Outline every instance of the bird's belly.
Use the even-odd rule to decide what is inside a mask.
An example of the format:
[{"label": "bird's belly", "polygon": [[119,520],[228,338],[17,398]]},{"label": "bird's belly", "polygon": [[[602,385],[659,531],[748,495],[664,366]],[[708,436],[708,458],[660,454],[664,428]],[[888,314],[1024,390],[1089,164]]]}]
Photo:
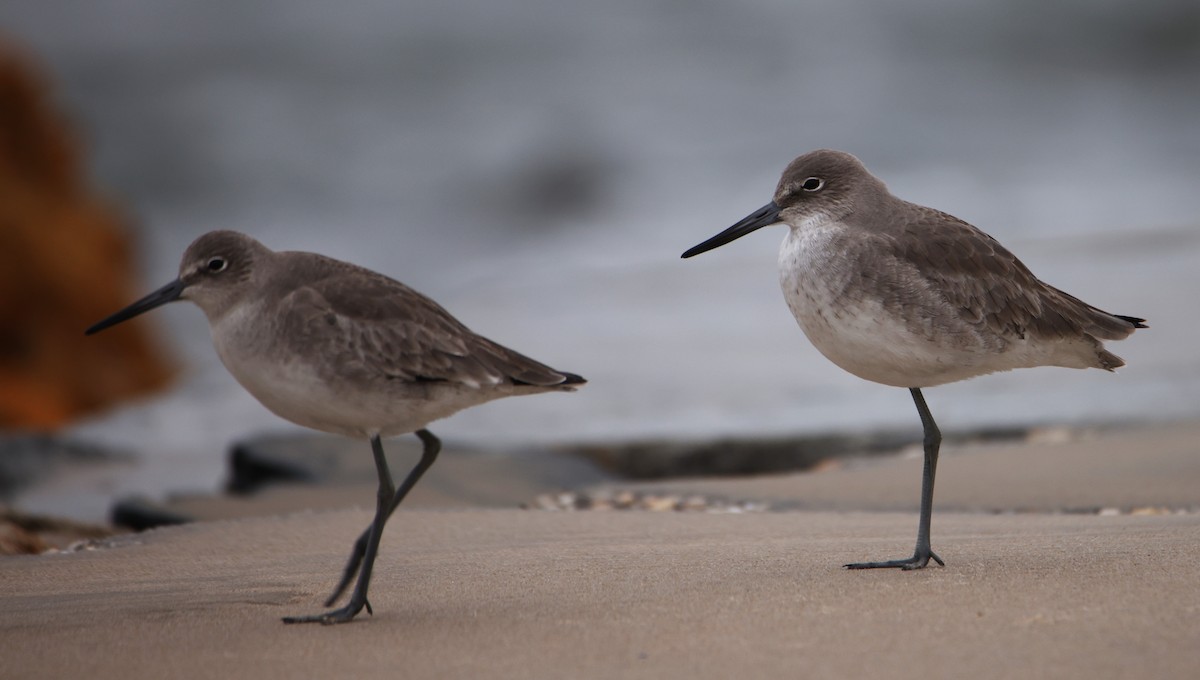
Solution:
[{"label": "bird's belly", "polygon": [[220,359],[239,384],[274,414],[296,424],[325,432],[353,437],[390,436],[414,431],[466,408],[503,396],[495,392],[448,383],[393,381],[383,378],[359,381],[336,378],[312,363],[299,358],[288,361],[279,356],[264,357],[255,352],[253,346],[222,342],[214,335],[214,342]]},{"label": "bird's belly", "polygon": [[919,387],[953,381],[970,375],[955,377],[957,367],[946,363],[946,353],[912,332],[908,326],[885,312],[881,305],[865,301],[840,306],[812,304],[811,299],[788,296],[789,307],[807,338],[825,357],[844,370],[866,380],[901,387]]},{"label": "bird's belly", "polygon": [[866,380],[901,387],[925,387],[959,380],[1001,369],[982,365],[973,335],[944,325],[940,328],[916,300],[910,305],[897,300],[893,283],[878,277],[879,271],[863,277],[861,268],[865,266],[839,247],[831,229],[810,228],[802,231],[793,229],[785,241],[780,256],[780,283],[786,302],[807,338],[825,357],[844,370]]},{"label": "bird's belly", "polygon": [[273,413],[296,424],[326,432],[358,437],[375,435],[390,436],[414,431],[466,408],[495,398],[478,389],[436,382],[374,385],[335,385],[321,379],[314,372],[295,367],[286,367],[281,370],[259,371],[231,371],[243,387]]}]

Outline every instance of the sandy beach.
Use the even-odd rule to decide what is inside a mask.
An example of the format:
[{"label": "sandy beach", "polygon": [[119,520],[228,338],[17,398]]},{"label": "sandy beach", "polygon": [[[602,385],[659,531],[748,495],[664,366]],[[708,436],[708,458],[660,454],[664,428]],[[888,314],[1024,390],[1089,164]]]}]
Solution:
[{"label": "sandy beach", "polygon": [[[471,504],[440,493],[418,496],[388,525],[371,595],[375,613],[343,626],[284,626],[279,617],[317,611],[354,537],[369,522],[369,486],[355,504],[351,488],[294,487],[275,496],[274,511],[123,536],[77,552],[0,558],[0,678],[219,677],[609,678],[834,677],[1193,677],[1200,660],[1200,422],[1098,431],[1074,440],[958,447],[943,454],[934,522],[934,547],[948,564],[918,572],[841,570],[844,561],[898,556],[912,548],[919,463],[904,455],[812,473],[636,485],[619,488],[768,500],[781,510],[738,513],[615,511],[550,512]],[[495,489],[522,488],[493,467],[479,467]],[[306,495],[317,507],[337,506],[322,494],[343,499],[345,509],[297,510]],[[451,466],[461,483],[472,475],[470,466]]]},{"label": "sandy beach", "polygon": [[[1136,3],[753,2],[699,3],[412,2],[95,2],[0,3],[0,319],[0,638],[0,680],[253,678],[886,679],[1200,679],[1200,315],[1200,191],[1200,41],[1195,0]],[[283,625],[281,617],[319,613],[356,537],[372,518],[376,469],[367,443],[300,433],[258,402],[217,355],[207,315],[183,303],[93,337],[84,330],[177,276],[186,245],[213,228],[241,231],[276,250],[317,252],[383,273],[434,299],[475,333],[590,381],[579,393],[500,400],[431,425],[447,447],[386,528],[369,595],[374,612],[339,626]],[[946,564],[917,571],[845,571],[843,563],[908,557],[916,537],[922,462],[918,412],[904,391],[853,378],[827,357],[896,333],[867,331],[871,296],[823,291],[836,279],[882,282],[894,272],[875,259],[782,294],[836,301],[857,318],[854,344],[809,343],[780,294],[780,227],[695,259],[679,256],[767,202],[790,159],[819,147],[852,152],[896,196],[973,223],[1017,255],[1040,280],[1102,309],[1149,321],[1150,328],[1110,347],[1129,369],[1011,371],[930,389],[928,407],[944,433],[932,518],[932,547]],[[822,214],[911,235],[927,220],[869,190]],[[967,274],[993,246],[952,252],[942,237],[881,245]],[[983,320],[1025,270],[1005,262],[954,304]],[[268,486],[224,496],[235,451],[267,452]],[[669,467],[659,477],[618,465],[673,449],[709,468]],[[883,303],[943,327],[906,296],[934,290],[920,281],[887,289]],[[324,398],[293,384],[274,396],[351,412],[355,389]],[[396,478],[420,456],[414,436],[386,443]],[[179,525],[120,535],[105,521],[139,516]],[[276,303],[221,319],[266,322]],[[1039,324],[1000,324],[1029,341]],[[872,448],[864,440],[898,434],[912,439]],[[775,467],[737,467],[763,452]],[[215,275],[231,262],[195,259]],[[444,376],[386,370],[419,381]]]}]

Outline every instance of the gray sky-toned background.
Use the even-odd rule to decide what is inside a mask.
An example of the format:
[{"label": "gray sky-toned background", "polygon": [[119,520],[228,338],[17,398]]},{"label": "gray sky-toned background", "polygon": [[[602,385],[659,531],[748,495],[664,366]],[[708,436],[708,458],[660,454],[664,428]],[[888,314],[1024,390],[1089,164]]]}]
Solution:
[{"label": "gray sky-toned background", "polygon": [[[57,98],[91,148],[95,180],[132,215],[143,248],[147,290],[170,279],[187,242],[213,227],[243,230],[277,249],[314,250],[381,270],[430,295],[482,334],[593,381],[581,393],[497,402],[434,426],[446,438],[502,442],[858,430],[918,424],[907,394],[845,375],[811,348],[790,317],[778,291],[774,254],[783,233],[772,229],[685,263],[677,255],[765,203],[784,164],[803,151],[826,146],[854,152],[901,197],[952,212],[999,238],[1045,280],[1111,312],[1149,317],[1152,328],[1110,348],[1130,362],[1119,376],[1054,368],[1017,372],[929,391],[929,403],[945,431],[995,423],[1084,422],[1191,416],[1200,411],[1200,360],[1194,350],[1200,280],[1200,11],[1193,0],[1106,1],[696,2],[431,1],[312,3],[266,0],[185,3],[77,1],[8,3],[0,8],[0,32],[38,57],[55,80]],[[78,432],[168,460],[133,485],[172,471],[198,487],[215,483],[221,461],[211,453],[237,436],[289,426],[259,407],[218,367],[201,313],[181,305],[155,314],[189,362],[189,374],[174,393],[103,418]]]}]

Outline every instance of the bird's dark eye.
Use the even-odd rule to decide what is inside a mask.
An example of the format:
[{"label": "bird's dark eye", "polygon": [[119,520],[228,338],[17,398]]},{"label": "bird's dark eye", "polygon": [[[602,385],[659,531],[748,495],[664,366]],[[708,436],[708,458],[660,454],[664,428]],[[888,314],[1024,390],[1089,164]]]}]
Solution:
[{"label": "bird's dark eye", "polygon": [[805,191],[814,192],[824,188],[825,182],[823,179],[815,177],[809,177],[801,185]]},{"label": "bird's dark eye", "polygon": [[213,272],[219,272],[225,270],[227,267],[227,261],[223,258],[219,257],[215,257],[208,260],[207,267],[208,271]]}]

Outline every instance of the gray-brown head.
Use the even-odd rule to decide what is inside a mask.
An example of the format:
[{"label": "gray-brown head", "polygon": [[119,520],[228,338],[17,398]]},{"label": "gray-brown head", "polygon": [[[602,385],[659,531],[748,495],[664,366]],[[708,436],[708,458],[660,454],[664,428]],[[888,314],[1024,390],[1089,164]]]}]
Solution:
[{"label": "gray-brown head", "polygon": [[799,156],[787,166],[778,184],[772,201],[726,230],[683,253],[682,258],[691,257],[723,245],[763,227],[784,222],[798,224],[814,219],[840,220],[861,207],[873,205],[888,195],[885,185],[870,173],[856,157],[845,152],[821,149]]},{"label": "gray-brown head", "polygon": [[85,333],[90,335],[168,303],[181,299],[192,301],[204,310],[210,320],[233,307],[249,288],[255,271],[272,252],[253,238],[237,232],[222,230],[207,233],[195,240],[186,250],[181,260],[178,278],[130,305],[88,328]]}]

